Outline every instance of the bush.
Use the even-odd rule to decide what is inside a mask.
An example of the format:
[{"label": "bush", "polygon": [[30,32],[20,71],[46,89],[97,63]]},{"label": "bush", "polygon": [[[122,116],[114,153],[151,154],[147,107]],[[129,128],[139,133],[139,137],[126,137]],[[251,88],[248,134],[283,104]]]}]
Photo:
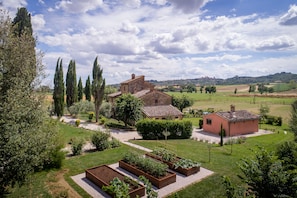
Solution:
[{"label": "bush", "polygon": [[99,131],[94,134],[93,134],[91,139],[92,143],[96,148],[96,150],[101,151],[102,151],[108,148],[109,146],[108,138],[110,137],[109,134]]},{"label": "bush", "polygon": [[78,127],[80,124],[80,120],[78,118],[75,122],[75,125]]},{"label": "bush", "polygon": [[112,136],[112,141],[111,139],[110,144],[111,148],[121,147],[120,146],[120,141],[116,139],[113,137]]},{"label": "bush", "polygon": [[104,101],[100,108],[99,113],[105,117],[110,118],[111,116],[112,107],[111,103],[105,102]]},{"label": "bush", "polygon": [[62,150],[61,152],[61,148],[57,148],[57,149],[52,151],[48,154],[48,158],[44,161],[43,165],[43,169],[47,169],[56,168],[58,169],[62,167],[63,160],[65,159],[65,154]]},{"label": "bush", "polygon": [[77,156],[75,155],[80,155],[82,151],[83,143],[83,141],[78,139],[74,139],[72,142],[71,146],[72,154],[72,155]]},{"label": "bush", "polygon": [[88,116],[89,122],[91,122],[94,116],[94,112],[88,112]]},{"label": "bush", "polygon": [[191,137],[192,133],[192,124],[190,121],[162,120],[157,120],[145,119],[138,122],[137,121],[136,127],[138,132],[143,138],[144,139],[165,139],[165,137],[163,133],[165,131],[169,132],[171,134],[166,138],[169,139],[187,139]]},{"label": "bush", "polygon": [[93,103],[89,101],[82,101],[75,103],[71,106],[68,109],[69,113],[73,116],[75,117],[76,116],[81,113],[86,113],[92,111],[96,110],[95,109],[94,103]]}]

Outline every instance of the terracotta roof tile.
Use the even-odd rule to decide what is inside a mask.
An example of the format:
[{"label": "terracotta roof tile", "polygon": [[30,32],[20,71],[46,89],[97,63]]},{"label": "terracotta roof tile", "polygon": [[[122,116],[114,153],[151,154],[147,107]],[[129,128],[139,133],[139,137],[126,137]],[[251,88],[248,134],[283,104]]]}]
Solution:
[{"label": "terracotta roof tile", "polygon": [[235,121],[252,120],[258,120],[259,118],[259,116],[251,113],[245,110],[238,110],[240,111],[229,112],[231,111],[227,112],[217,112],[216,114],[221,117],[230,121],[237,122]]},{"label": "terracotta roof tile", "polygon": [[174,117],[178,116],[182,116],[184,114],[175,107],[171,105],[161,105],[159,106],[144,106],[142,109],[144,114],[148,117],[161,117],[174,116]]},{"label": "terracotta roof tile", "polygon": [[133,94],[135,97],[139,98],[145,95],[151,91],[149,89],[145,89],[143,90],[142,90]]}]

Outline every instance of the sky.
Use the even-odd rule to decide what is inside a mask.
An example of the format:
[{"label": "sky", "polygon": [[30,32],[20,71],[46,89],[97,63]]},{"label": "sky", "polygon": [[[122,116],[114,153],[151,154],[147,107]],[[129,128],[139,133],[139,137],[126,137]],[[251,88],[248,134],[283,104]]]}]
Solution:
[{"label": "sky", "polygon": [[18,8],[25,7],[30,12],[34,35],[37,39],[36,50],[44,52],[43,62],[48,76],[42,83],[53,87],[53,78],[58,57],[63,61],[64,74],[66,74],[70,60],[75,60],[76,64],[77,79],[82,78],[84,85],[88,75],[92,76],[93,61],[97,57],[107,84],[117,84],[130,78],[132,73],[139,75],[145,75],[145,80],[157,80],[190,79],[203,77],[228,78],[236,76],[260,76],[283,72],[297,73],[297,0],[291,0],[0,0],[0,8],[9,11],[10,18],[14,18]]}]

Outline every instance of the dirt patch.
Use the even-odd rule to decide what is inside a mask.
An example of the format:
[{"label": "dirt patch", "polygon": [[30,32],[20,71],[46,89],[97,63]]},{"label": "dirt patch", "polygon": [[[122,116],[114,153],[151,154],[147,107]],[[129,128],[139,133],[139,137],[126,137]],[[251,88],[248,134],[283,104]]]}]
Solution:
[{"label": "dirt patch", "polygon": [[65,169],[57,172],[53,172],[48,174],[47,179],[47,184],[50,194],[54,197],[66,197],[77,198],[81,198],[81,196],[66,182],[63,175],[69,171]]}]

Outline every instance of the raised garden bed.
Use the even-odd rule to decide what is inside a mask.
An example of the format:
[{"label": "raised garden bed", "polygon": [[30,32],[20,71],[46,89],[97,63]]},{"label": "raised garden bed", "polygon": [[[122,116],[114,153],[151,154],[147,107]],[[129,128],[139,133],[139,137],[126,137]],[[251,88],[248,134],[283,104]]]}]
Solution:
[{"label": "raised garden bed", "polygon": [[[129,197],[134,198],[138,196],[141,197],[145,195],[145,187],[141,184],[140,184],[135,181],[131,181],[129,178],[127,181],[127,176],[126,176],[119,172],[106,165],[96,167],[92,168],[86,170],[86,178],[93,182],[93,183],[101,188],[104,186],[109,186],[111,181],[116,177],[128,184],[129,184]],[[111,194],[109,195],[113,196],[115,195]]]},{"label": "raised garden bed", "polygon": [[[146,153],[145,155],[148,157],[155,159],[166,164],[167,164],[170,169],[182,174],[186,176],[189,176],[196,173],[200,171],[200,166],[197,167],[185,168],[180,167],[180,166],[176,168],[174,164],[176,162],[165,161],[167,160],[162,159],[162,157],[151,153]],[[183,158],[176,157],[176,161],[178,161],[182,159]]]},{"label": "raised garden bed", "polygon": [[141,176],[142,175],[148,179],[154,186],[160,189],[172,183],[176,182],[176,174],[173,172],[169,170],[167,172],[164,176],[158,178],[139,169],[135,166],[129,164],[122,160],[119,161],[119,166],[124,169],[128,171],[137,176]]}]

